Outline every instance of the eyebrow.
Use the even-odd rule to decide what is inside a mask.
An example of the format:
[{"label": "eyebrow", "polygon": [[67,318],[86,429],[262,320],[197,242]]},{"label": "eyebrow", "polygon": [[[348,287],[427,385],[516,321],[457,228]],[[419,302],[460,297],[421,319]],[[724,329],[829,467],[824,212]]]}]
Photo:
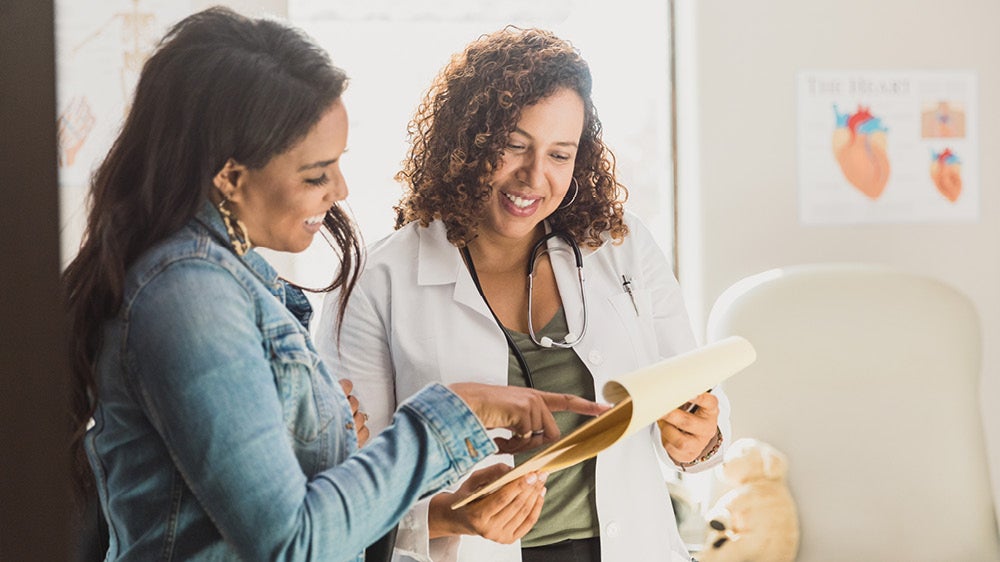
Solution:
[{"label": "eyebrow", "polygon": [[[565,146],[578,147],[578,143],[570,141],[560,141],[555,143],[556,145],[561,146]],[[534,139],[534,137],[526,131],[516,126],[513,132],[522,134],[530,139]]]},{"label": "eyebrow", "polygon": [[336,158],[328,160],[320,161],[314,163],[301,166],[297,171],[300,172],[313,169],[326,167],[336,162]]}]

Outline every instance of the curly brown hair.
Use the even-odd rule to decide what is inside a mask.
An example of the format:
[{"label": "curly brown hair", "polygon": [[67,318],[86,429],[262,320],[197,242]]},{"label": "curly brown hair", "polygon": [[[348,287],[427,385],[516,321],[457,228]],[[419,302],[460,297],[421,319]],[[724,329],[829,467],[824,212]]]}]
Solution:
[{"label": "curly brown hair", "polygon": [[618,243],[629,233],[623,219],[623,204],[629,193],[616,179],[614,155],[602,140],[602,126],[591,98],[592,80],[588,64],[570,42],[560,39],[549,31],[509,26],[471,42],[462,53],[456,54],[432,83],[408,127],[410,147],[402,170],[394,176],[407,190],[396,207],[396,229],[416,220],[423,226],[440,219],[446,226],[449,242],[460,247],[474,239],[486,209],[484,203],[491,195],[490,178],[524,109],[566,87],[577,93],[584,102],[584,123],[573,174],[579,185],[579,193],[571,205],[547,217],[552,229],[568,232],[579,244],[598,247],[605,232]]}]

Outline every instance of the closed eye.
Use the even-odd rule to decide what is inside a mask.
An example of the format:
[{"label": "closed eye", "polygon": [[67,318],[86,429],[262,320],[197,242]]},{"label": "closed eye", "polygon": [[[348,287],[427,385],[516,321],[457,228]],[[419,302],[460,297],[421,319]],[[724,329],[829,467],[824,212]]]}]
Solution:
[{"label": "closed eye", "polygon": [[324,173],[320,176],[315,178],[308,178],[305,180],[307,184],[318,187],[325,185],[329,180],[329,179],[326,173]]}]

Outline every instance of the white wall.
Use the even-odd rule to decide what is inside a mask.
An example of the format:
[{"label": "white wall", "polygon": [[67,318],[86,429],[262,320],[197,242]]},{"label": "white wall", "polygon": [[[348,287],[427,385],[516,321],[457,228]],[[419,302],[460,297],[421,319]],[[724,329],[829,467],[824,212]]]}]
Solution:
[{"label": "white wall", "polygon": [[[678,0],[679,110],[680,256],[681,279],[698,334],[704,333],[704,321],[716,297],[737,279],[771,268],[798,263],[824,261],[864,261],[885,263],[945,280],[967,294],[977,305],[982,319],[984,347],[983,406],[996,504],[1000,506],[1000,349],[991,343],[1000,340],[1000,230],[1000,160],[989,157],[1000,153],[1000,65],[996,64],[1000,53],[1000,4],[994,0],[959,0],[946,4],[929,0],[836,1],[764,0],[749,3],[714,0]],[[881,70],[972,69],[978,73],[981,200],[980,221],[973,223],[805,227],[799,224],[796,176],[796,71],[803,70]],[[964,459],[933,459],[933,444],[928,444],[929,462],[960,462]],[[948,423],[930,418],[928,423]]]},{"label": "white wall", "polygon": [[[344,95],[350,119],[349,151],[342,165],[351,192],[347,201],[366,243],[371,244],[392,233],[396,214],[391,210],[401,197],[401,186],[392,179],[407,151],[405,128],[428,85],[453,54],[479,36],[511,24],[549,29],[573,43],[588,61],[594,77],[594,99],[604,126],[604,140],[615,154],[618,177],[629,189],[628,205],[658,237],[658,241],[668,250],[673,242],[673,218],[667,41],[668,20],[667,5],[660,0],[618,0],[612,14],[602,0],[563,0],[532,4],[521,2],[489,7],[487,0],[466,1],[458,11],[434,0],[400,0],[396,6],[355,2],[328,3],[321,0],[289,1],[288,15],[293,24],[301,27],[329,52],[334,62],[346,70],[352,80]],[[306,287],[326,286],[339,260],[321,238],[307,250],[297,256],[267,252],[266,256],[285,277]],[[317,305],[313,328],[323,323],[322,308]],[[607,32],[612,21],[625,32]],[[621,65],[621,53],[629,53],[629,65]],[[321,296],[307,292],[316,305]]]},{"label": "white wall", "polygon": [[273,16],[286,18],[288,14],[288,0],[191,0],[191,11],[192,13],[217,5],[225,5],[244,15],[251,17]]},{"label": "white wall", "polygon": [[[285,18],[288,12],[287,0],[193,0],[189,2],[138,4],[118,0],[93,6],[73,0],[56,0],[56,22],[58,113],[84,113],[95,118],[92,123],[71,118],[72,126],[84,131],[80,143],[73,151],[73,156],[60,165],[60,205],[61,261],[63,268],[76,256],[86,224],[86,206],[90,177],[111,147],[139,73],[140,65],[135,63],[137,54],[149,53],[169,27],[185,16],[215,5],[226,5],[247,16],[270,16]],[[85,100],[85,107],[71,111],[66,105],[75,100]]]}]

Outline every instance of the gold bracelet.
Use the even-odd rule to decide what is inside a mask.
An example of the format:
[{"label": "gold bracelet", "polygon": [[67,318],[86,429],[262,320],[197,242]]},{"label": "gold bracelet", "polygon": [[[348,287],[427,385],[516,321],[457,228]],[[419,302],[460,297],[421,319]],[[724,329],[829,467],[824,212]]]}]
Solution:
[{"label": "gold bracelet", "polygon": [[717,428],[717,433],[713,439],[714,443],[710,443],[707,452],[703,451],[703,454],[699,457],[689,462],[682,462],[677,464],[681,470],[686,472],[688,469],[708,460],[714,456],[721,448],[723,440],[721,429]]}]

